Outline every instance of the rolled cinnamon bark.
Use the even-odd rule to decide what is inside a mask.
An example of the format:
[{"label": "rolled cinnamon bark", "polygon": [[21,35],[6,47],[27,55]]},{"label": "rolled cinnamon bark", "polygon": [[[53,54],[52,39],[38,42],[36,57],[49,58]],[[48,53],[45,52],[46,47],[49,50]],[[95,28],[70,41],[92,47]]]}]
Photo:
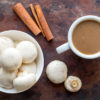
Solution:
[{"label": "rolled cinnamon bark", "polygon": [[45,37],[45,35],[42,28],[38,18],[33,5],[34,4],[30,4],[30,7],[33,15],[41,31],[44,37]]},{"label": "rolled cinnamon bark", "polygon": [[40,6],[41,5],[36,5],[35,7],[37,14],[38,17],[41,25],[44,33],[48,41],[53,39],[53,36],[51,31],[48,25],[44,15]]},{"label": "rolled cinnamon bark", "polygon": [[13,8],[16,13],[25,24],[35,35],[38,35],[41,31],[31,17],[21,3],[17,3]]}]

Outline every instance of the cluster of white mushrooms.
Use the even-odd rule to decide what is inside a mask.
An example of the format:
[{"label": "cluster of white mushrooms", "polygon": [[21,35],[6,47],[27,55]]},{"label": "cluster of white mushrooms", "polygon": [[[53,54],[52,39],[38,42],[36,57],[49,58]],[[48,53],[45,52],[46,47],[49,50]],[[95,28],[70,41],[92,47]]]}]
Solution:
[{"label": "cluster of white mushrooms", "polygon": [[64,62],[57,60],[53,60],[55,61],[50,62],[47,67],[46,69],[46,73],[48,78],[51,82],[55,84],[59,84],[64,82],[64,85],[67,90],[71,92],[75,92],[79,91],[82,85],[82,83],[80,79],[78,77],[74,76],[68,76],[67,78],[67,74],[68,70],[67,66]]},{"label": "cluster of white mushrooms", "polygon": [[14,88],[19,91],[23,91],[26,90],[34,85],[36,81],[36,65],[35,61],[38,55],[37,48],[34,44],[35,43],[33,43],[29,41],[20,41],[16,44],[13,40],[7,37],[0,37],[0,86],[4,88],[9,89]]}]

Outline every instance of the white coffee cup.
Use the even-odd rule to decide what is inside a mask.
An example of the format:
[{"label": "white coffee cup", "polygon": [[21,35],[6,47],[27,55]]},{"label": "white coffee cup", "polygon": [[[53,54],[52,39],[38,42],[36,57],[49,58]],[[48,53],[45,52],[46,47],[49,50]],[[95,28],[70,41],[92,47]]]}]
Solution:
[{"label": "white coffee cup", "polygon": [[68,32],[68,42],[56,48],[57,53],[60,54],[70,49],[78,56],[86,59],[92,59],[100,57],[100,52],[93,54],[90,55],[84,54],[75,48],[75,47],[72,41],[72,34],[77,25],[81,22],[88,20],[94,20],[98,22],[100,22],[100,17],[92,15],[86,15],[88,16],[84,16],[79,18],[75,21],[73,23],[70,28]]}]

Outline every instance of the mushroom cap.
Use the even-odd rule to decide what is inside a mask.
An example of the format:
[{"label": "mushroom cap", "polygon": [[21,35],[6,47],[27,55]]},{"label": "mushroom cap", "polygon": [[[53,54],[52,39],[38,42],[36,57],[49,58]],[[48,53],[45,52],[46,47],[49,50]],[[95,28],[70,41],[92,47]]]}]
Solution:
[{"label": "mushroom cap", "polygon": [[19,69],[19,71],[23,72],[24,71],[29,72],[27,73],[32,73],[36,74],[36,63],[34,62],[30,64],[23,64]]},{"label": "mushroom cap", "polygon": [[1,57],[1,61],[0,61],[3,68],[6,70],[10,71],[15,70],[21,66],[22,62],[22,57],[19,51],[15,48],[10,48],[6,49],[2,54]]},{"label": "mushroom cap", "polygon": [[64,84],[66,89],[71,92],[75,92],[79,91],[82,86],[82,82],[81,81],[78,77],[74,76],[70,76],[65,80]]},{"label": "mushroom cap", "polygon": [[19,44],[17,44],[16,48],[19,50],[22,55],[23,59],[23,63],[31,63],[36,59],[37,55],[37,48],[36,47],[32,42],[28,41],[24,41],[20,42]]},{"label": "mushroom cap", "polygon": [[35,84],[36,80],[35,74],[31,73],[26,73],[28,72],[25,73],[24,71],[24,73],[20,75],[16,78],[13,80],[13,84],[14,88],[18,91],[24,91],[30,88]]},{"label": "mushroom cap", "polygon": [[10,48],[14,47],[14,43],[10,38],[2,36],[1,38],[0,36],[0,53],[1,53],[8,48]]},{"label": "mushroom cap", "polygon": [[55,61],[50,62],[47,67],[46,69],[46,73],[49,80],[54,83],[57,84],[64,82],[67,77],[67,66],[64,62],[57,60],[53,60]]},{"label": "mushroom cap", "polygon": [[5,89],[9,89],[13,88],[13,79],[17,78],[16,77],[16,73],[17,75],[18,70],[12,71],[14,72],[9,72],[5,70],[2,68],[0,68],[0,87],[7,88]]}]

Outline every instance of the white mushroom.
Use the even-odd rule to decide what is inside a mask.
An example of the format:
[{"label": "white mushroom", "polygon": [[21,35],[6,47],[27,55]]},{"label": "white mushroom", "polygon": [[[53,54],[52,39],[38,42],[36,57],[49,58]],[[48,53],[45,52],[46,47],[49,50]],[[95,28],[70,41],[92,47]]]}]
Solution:
[{"label": "white mushroom", "polygon": [[28,72],[24,71],[20,72],[22,71],[18,71],[17,76],[17,77],[24,76],[28,74]]},{"label": "white mushroom", "polygon": [[3,68],[9,71],[15,70],[21,66],[22,62],[22,57],[20,53],[17,49],[13,48],[9,48],[7,49],[2,53],[1,57],[1,61],[0,61]]},{"label": "white mushroom", "polygon": [[36,63],[34,62],[30,64],[23,64],[19,69],[19,71],[23,72],[24,71],[29,72],[27,73],[32,73],[36,74]]},{"label": "white mushroom", "polygon": [[19,50],[22,55],[23,59],[23,63],[31,63],[36,59],[37,55],[37,48],[36,47],[32,42],[28,41],[24,41],[20,42],[19,44],[17,44],[16,48]]},{"label": "white mushroom", "polygon": [[66,89],[71,92],[75,92],[79,91],[82,86],[82,82],[81,81],[78,77],[74,76],[70,76],[65,80],[64,84]]},{"label": "white mushroom", "polygon": [[6,49],[9,48],[14,47],[14,43],[10,38],[2,36],[1,38],[0,36],[0,53]]},{"label": "white mushroom", "polygon": [[67,67],[65,63],[61,61],[57,60],[55,60],[50,63],[48,65],[46,69],[46,73],[49,80],[54,83],[57,84],[64,82],[67,77]]},{"label": "white mushroom", "polygon": [[5,89],[9,89],[13,88],[13,79],[15,79],[16,78],[17,70],[12,72],[9,72],[5,70],[2,68],[0,68],[0,87],[7,88]]},{"label": "white mushroom", "polygon": [[34,85],[36,81],[36,77],[35,74],[31,73],[24,72],[20,74],[19,73],[18,77],[13,80],[13,84],[14,88],[18,91],[24,91],[30,88]]}]

